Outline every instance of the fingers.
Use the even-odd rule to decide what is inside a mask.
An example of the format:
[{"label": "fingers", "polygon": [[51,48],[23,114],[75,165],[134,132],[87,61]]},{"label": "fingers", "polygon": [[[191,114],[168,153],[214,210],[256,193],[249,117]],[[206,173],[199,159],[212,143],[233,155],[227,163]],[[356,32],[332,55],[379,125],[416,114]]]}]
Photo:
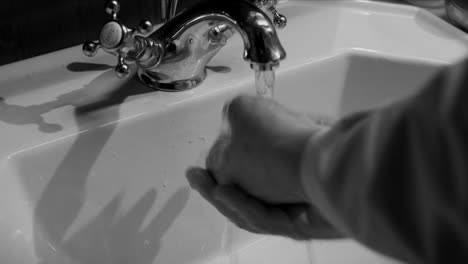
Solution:
[{"label": "fingers", "polygon": [[216,208],[219,212],[227,217],[232,221],[236,223],[241,222],[241,221],[237,214],[214,197],[213,193],[218,186],[218,185],[212,176],[206,170],[199,168],[189,168],[186,173],[187,180],[188,180],[191,187],[195,190],[200,193],[200,195]]},{"label": "fingers", "polygon": [[238,116],[240,115],[242,116],[244,112],[248,111],[247,108],[248,110],[251,106],[254,99],[257,99],[253,96],[247,95],[239,95],[241,96],[237,96],[231,100],[226,102],[224,106],[222,111],[223,115],[230,123],[234,122],[239,119]]},{"label": "fingers", "polygon": [[242,189],[232,185],[224,185],[215,189],[213,193],[216,199],[230,209],[240,221],[235,223],[240,227],[249,230],[253,230],[257,233],[279,235],[291,237],[295,233],[287,215],[281,210],[273,206],[270,206],[244,192]]},{"label": "fingers", "polygon": [[295,239],[301,240],[310,239],[313,235],[306,221],[297,216],[305,213],[300,211],[306,210],[304,206],[300,206],[282,207],[269,205],[251,196],[238,187],[231,185],[218,185],[211,175],[206,171],[200,168],[192,168],[187,171],[187,178],[192,188],[196,190],[221,213],[229,219],[240,228],[256,233],[286,236]]},{"label": "fingers", "polygon": [[[234,213],[239,222],[235,223],[240,227],[256,233],[285,236],[298,240],[308,240],[314,238],[319,238],[323,239],[332,238],[340,238],[344,236],[340,233],[323,218],[316,209],[307,204],[270,205],[259,200],[251,196],[236,186],[231,185],[229,186],[219,186],[213,192],[214,198],[222,203]],[[225,215],[229,218],[231,215]]]},{"label": "fingers", "polygon": [[187,171],[187,178],[192,188],[196,190],[221,213],[239,227],[248,231],[255,233],[285,236],[298,240],[306,240],[314,238],[340,238],[344,236],[326,222],[317,210],[308,205],[302,204],[284,205],[280,206],[270,205],[259,200],[251,196],[238,187],[231,185],[218,185],[211,175],[206,171],[200,168],[192,168]]},{"label": "fingers", "polygon": [[208,172],[200,168],[192,168],[187,171],[186,176],[192,188],[199,192],[201,196],[207,200],[211,204],[221,213],[229,219],[240,228],[247,230],[254,233],[267,233],[264,231],[259,230],[248,223],[241,212],[243,209],[239,207],[231,207],[222,199],[220,195],[214,193],[223,192],[217,189],[222,188],[215,181]]}]

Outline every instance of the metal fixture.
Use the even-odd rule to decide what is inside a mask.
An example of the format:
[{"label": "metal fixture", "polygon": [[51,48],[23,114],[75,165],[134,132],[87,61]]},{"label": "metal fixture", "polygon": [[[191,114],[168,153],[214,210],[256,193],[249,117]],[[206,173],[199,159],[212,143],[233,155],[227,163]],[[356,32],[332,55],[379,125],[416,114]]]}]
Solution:
[{"label": "metal fixture", "polygon": [[278,0],[253,0],[253,3],[259,7],[263,10],[269,12],[273,17],[273,21],[276,26],[281,29],[287,26],[287,18],[283,15],[279,13],[276,9],[277,3],[278,5]]},{"label": "metal fixture", "polygon": [[[244,43],[244,58],[255,70],[269,70],[278,66],[280,61],[285,58],[286,54],[278,38],[275,27],[266,13],[254,3],[246,0],[227,1],[211,0],[206,0],[192,8],[173,17],[152,33],[153,27],[148,21],[143,20],[136,29],[131,29],[123,25],[118,19],[118,14],[120,6],[117,0],[110,0],[106,6],[106,12],[112,17],[101,29],[99,42],[88,41],[83,46],[84,53],[89,56],[94,56],[99,48],[118,57],[118,62],[115,70],[118,77],[125,77],[130,71],[131,66],[135,68],[141,81],[148,86],[156,89],[170,91],[179,91],[192,88],[200,84],[206,78],[206,66],[211,59],[225,45],[227,41],[236,31],[240,33]],[[166,19],[173,15],[176,11],[171,11]]]},{"label": "metal fixture", "polygon": [[[152,28],[152,24],[147,20],[142,20],[137,28],[131,29],[123,25],[118,19],[118,14],[120,10],[120,5],[117,0],[112,0],[107,2],[105,9],[105,11],[110,17],[110,21],[106,22],[100,32],[99,41],[88,41],[83,46],[83,51],[85,55],[91,57],[96,55],[97,51],[101,48],[107,52],[114,55],[118,58],[117,66],[115,67],[115,71],[118,77],[122,78],[128,75],[130,71],[129,63],[138,61],[142,57],[156,60],[160,59],[162,47],[156,47],[151,50],[146,50],[144,51],[138,47],[145,46],[149,46],[158,45],[159,43],[146,41],[145,36],[151,32]],[[157,60],[152,63],[156,64]]]}]

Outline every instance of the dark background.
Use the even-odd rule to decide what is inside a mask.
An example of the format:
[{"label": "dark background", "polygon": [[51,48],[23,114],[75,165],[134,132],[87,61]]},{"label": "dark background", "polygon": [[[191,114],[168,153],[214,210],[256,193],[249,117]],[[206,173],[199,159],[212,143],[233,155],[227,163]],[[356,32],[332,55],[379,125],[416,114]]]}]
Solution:
[{"label": "dark background", "polygon": [[[87,40],[98,39],[99,29],[108,18],[104,11],[105,0],[48,0],[44,1],[22,0],[1,0],[0,5],[0,65],[65,48],[80,44]],[[160,22],[160,0],[119,0],[121,7],[119,17],[128,27],[134,27],[143,17],[155,23]],[[197,2],[193,0],[179,0],[178,11]]]},{"label": "dark background", "polygon": [[[80,44],[88,40],[98,39],[99,32],[103,24],[108,18],[104,11],[105,0],[47,0],[43,1],[23,0],[0,0],[0,66],[5,64]],[[119,17],[128,27],[135,27],[141,19],[145,18],[156,24],[161,21],[160,0],[119,0],[121,7]],[[179,0],[178,12],[195,4],[202,0]],[[403,0],[375,0],[386,2],[406,2]],[[234,0],[218,0],[222,1],[236,1]]]}]

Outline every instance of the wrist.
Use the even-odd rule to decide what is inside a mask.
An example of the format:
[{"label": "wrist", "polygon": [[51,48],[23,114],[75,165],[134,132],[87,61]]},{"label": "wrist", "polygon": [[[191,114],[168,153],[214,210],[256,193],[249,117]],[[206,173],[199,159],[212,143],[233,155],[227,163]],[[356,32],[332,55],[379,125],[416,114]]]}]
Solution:
[{"label": "wrist", "polygon": [[298,160],[298,173],[300,181],[301,191],[305,198],[307,203],[315,207],[320,208],[320,204],[324,203],[324,198],[321,181],[320,180],[320,167],[322,156],[320,150],[320,144],[321,140],[329,129],[319,129],[310,134],[306,141],[304,142],[300,157]]},{"label": "wrist", "polygon": [[303,172],[304,154],[308,147],[310,141],[317,136],[317,133],[322,133],[314,128],[302,128],[298,129],[292,137],[294,139],[289,141],[289,151],[285,152],[289,159],[291,163],[292,173],[291,172],[292,177],[291,181],[293,186],[291,188],[295,193],[298,198],[297,199],[302,202],[307,204],[311,204],[311,200],[308,194],[308,190],[304,184],[302,172]]}]

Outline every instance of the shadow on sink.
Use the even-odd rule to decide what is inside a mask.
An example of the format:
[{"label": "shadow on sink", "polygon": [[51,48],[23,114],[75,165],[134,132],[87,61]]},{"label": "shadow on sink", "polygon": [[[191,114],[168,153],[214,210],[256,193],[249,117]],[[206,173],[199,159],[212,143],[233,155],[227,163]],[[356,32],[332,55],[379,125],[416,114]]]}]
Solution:
[{"label": "shadow on sink", "polygon": [[[129,78],[123,81],[118,79],[115,75],[113,70],[107,70],[81,89],[76,90],[59,96],[53,101],[35,105],[25,106],[8,103],[8,96],[3,96],[0,93],[0,122],[21,126],[26,125],[37,125],[39,131],[46,133],[55,133],[63,130],[63,126],[60,124],[46,122],[44,115],[53,110],[66,106],[72,106],[76,107],[78,113],[82,113],[91,112],[120,104],[127,100],[130,97],[150,93],[155,93],[156,91],[143,85],[137,77]],[[111,67],[105,64],[100,64],[75,62],[70,64],[66,67],[71,71],[81,72],[82,71],[90,71],[105,70]],[[226,66],[207,66],[207,70],[216,73],[227,73],[231,72],[231,68]]]},{"label": "shadow on sink", "polygon": [[347,69],[345,75],[338,112],[341,117],[351,113],[381,107],[386,105],[408,97],[419,91],[440,71],[442,66],[433,62],[413,61],[408,61],[396,58],[382,58],[376,57],[371,54],[353,54],[346,59]]},{"label": "shadow on sink", "polygon": [[[144,229],[140,227],[156,201],[156,190],[148,191],[123,217],[118,214],[122,198],[121,192],[116,196],[88,223],[68,238],[64,238],[65,232],[60,236],[52,239],[52,235],[58,235],[56,223],[62,224],[64,220],[57,220],[64,215],[56,209],[64,209],[59,207],[54,210],[46,210],[38,213],[38,218],[46,216],[50,222],[53,217],[51,224],[47,225],[36,223],[39,227],[35,231],[35,241],[36,253],[43,263],[54,264],[60,264],[69,261],[83,263],[121,263],[152,264],[157,256],[161,245],[161,238],[186,205],[189,197],[189,189],[183,187],[177,191]],[[55,244],[53,239],[59,240]]]},{"label": "shadow on sink", "polygon": [[[75,112],[75,121],[80,131],[84,131],[78,135],[50,179],[42,192],[36,189],[37,202],[34,212],[34,244],[37,256],[43,263],[54,264],[73,262],[86,263],[152,263],[157,255],[160,244],[159,240],[188,202],[189,191],[186,187],[178,189],[159,212],[142,231],[140,227],[156,200],[156,190],[152,189],[144,194],[126,214],[122,216],[118,214],[123,193],[117,194],[96,216],[70,235],[70,229],[81,213],[92,210],[86,207],[85,203],[88,199],[85,186],[88,179],[92,174],[92,169],[107,142],[113,133],[117,125],[114,121],[119,119],[119,107],[109,107],[123,102],[127,97],[152,91],[132,80],[128,80],[109,92],[109,78],[115,78],[112,71],[108,71],[97,78],[82,90],[61,96],[57,105],[69,104],[75,105],[69,98],[82,98],[79,94],[92,90],[105,91],[104,95],[92,102],[80,103]],[[110,124],[95,129],[91,132],[86,132],[86,123],[90,120],[97,120],[101,122]],[[26,112],[26,115],[39,114]],[[34,191],[34,186],[29,188]]]},{"label": "shadow on sink", "polygon": [[77,62],[71,62],[73,63],[69,63],[66,67],[69,71],[74,72],[81,72],[94,71],[105,70],[113,68],[113,66],[107,64],[97,63]]},{"label": "shadow on sink", "polygon": [[[71,94],[60,96],[60,100],[71,102],[67,98],[98,97],[105,100],[92,101],[84,98],[85,103],[73,101],[73,105],[79,105],[73,117],[81,133],[69,138],[50,143],[35,150],[29,150],[18,156],[13,161],[30,201],[36,201],[33,214],[35,252],[43,264],[82,263],[151,263],[155,260],[176,259],[176,263],[203,258],[218,252],[224,224],[213,211],[204,209],[203,200],[189,199],[189,192],[185,180],[180,177],[183,173],[180,168],[187,165],[206,146],[202,139],[197,145],[193,138],[214,138],[214,129],[219,127],[219,114],[223,103],[233,91],[179,105],[170,110],[120,122],[113,122],[119,119],[119,104],[136,91],[148,91],[144,86],[133,88],[134,79],[124,82],[116,80],[112,71],[108,71],[91,83],[85,90],[91,92],[109,91],[109,87],[116,88],[114,96],[106,97],[101,94],[83,95]],[[442,66],[425,62],[409,61],[393,58],[377,58],[370,53],[351,52],[311,63],[279,74],[277,96],[279,101],[296,110],[309,114],[322,113],[334,117],[379,106],[388,101],[397,100],[416,92]],[[258,238],[239,236],[233,248],[252,243]],[[163,190],[168,175],[173,175],[174,187]],[[252,84],[238,87],[237,92],[252,91]],[[183,246],[183,255],[171,249]],[[114,151],[122,153],[120,159],[113,158]],[[192,232],[192,236],[185,236],[185,232]],[[141,228],[146,219],[148,224]]]},{"label": "shadow on sink", "polygon": [[5,123],[17,125],[25,125],[34,124],[38,126],[39,131],[46,133],[54,133],[63,130],[62,126],[58,124],[49,123],[45,121],[42,115],[57,107],[56,102],[47,103],[39,105],[26,106],[26,107],[18,105],[8,104],[4,98],[0,96],[0,121]]},{"label": "shadow on sink", "polygon": [[[65,94],[59,96],[56,100],[36,105],[25,106],[10,104],[7,102],[7,98],[0,97],[0,122],[16,125],[29,125],[33,124],[38,126],[39,131],[46,133],[56,133],[63,129],[62,125],[46,122],[43,116],[52,110],[65,106],[73,106],[77,107],[77,113],[83,113],[95,111],[119,104],[123,102],[129,97],[154,92],[155,91],[142,85],[136,78],[130,78],[123,82],[116,79],[112,70],[103,73],[81,89]],[[77,117],[83,119],[88,118],[83,115]]]}]

